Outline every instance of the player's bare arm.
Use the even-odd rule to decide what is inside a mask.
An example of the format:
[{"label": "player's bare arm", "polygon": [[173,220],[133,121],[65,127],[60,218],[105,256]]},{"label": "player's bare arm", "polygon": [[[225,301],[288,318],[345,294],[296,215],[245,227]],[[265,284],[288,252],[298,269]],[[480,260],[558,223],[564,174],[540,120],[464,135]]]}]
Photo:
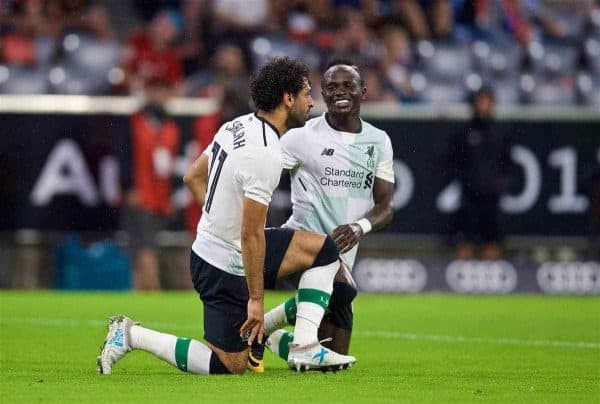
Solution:
[{"label": "player's bare arm", "polygon": [[372,209],[368,211],[364,218],[356,222],[339,226],[333,230],[332,235],[336,242],[341,253],[345,253],[354,247],[365,233],[371,230],[375,231],[381,229],[391,222],[393,215],[393,202],[394,184],[376,177],[374,184],[373,193],[374,205]]},{"label": "player's bare arm", "polygon": [[264,287],[263,272],[265,253],[265,243],[264,226],[266,219],[268,208],[267,206],[248,198],[244,198],[242,227],[241,230],[241,245],[243,265],[248,285],[249,296],[248,307],[248,316],[246,321],[242,326],[239,333],[243,335],[250,332],[248,343],[250,346],[257,337],[259,341],[263,341],[264,329]]},{"label": "player's bare arm", "polygon": [[208,179],[208,164],[209,158],[207,154],[203,153],[194,162],[183,177],[183,181],[192,194],[199,206],[203,206],[206,194]]}]

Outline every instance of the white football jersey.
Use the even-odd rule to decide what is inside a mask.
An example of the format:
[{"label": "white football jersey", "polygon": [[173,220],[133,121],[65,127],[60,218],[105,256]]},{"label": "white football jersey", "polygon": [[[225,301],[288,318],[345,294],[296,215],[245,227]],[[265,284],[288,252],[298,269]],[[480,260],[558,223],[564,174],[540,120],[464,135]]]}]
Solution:
[{"label": "white football jersey", "polygon": [[198,224],[196,238],[191,249],[205,261],[226,272],[239,276],[244,276],[244,272],[241,253],[241,234],[243,201],[244,197],[266,205],[270,203],[271,197],[280,180],[282,168],[282,155],[280,142],[276,129],[255,114],[247,114],[226,123],[219,129],[212,142],[203,153],[209,155],[209,182],[201,218]]},{"label": "white football jersey", "polygon": [[[285,169],[290,169],[293,213],[284,226],[296,229],[320,232],[330,234],[337,226],[354,222],[362,218],[373,206],[373,186],[375,177],[394,183],[393,152],[390,139],[385,132],[362,120],[362,129],[360,133],[350,133],[336,130],[331,127],[324,114],[308,121],[304,127],[290,130],[281,139]],[[358,245],[342,256],[343,261],[352,269],[356,256]]]}]

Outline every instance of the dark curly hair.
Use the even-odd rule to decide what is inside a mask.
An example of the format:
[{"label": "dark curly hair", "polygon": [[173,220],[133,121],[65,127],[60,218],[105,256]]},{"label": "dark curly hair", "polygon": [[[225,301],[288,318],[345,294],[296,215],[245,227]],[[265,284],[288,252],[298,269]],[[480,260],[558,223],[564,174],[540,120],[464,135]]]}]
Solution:
[{"label": "dark curly hair", "polygon": [[284,92],[294,95],[298,94],[304,87],[309,75],[309,71],[308,67],[298,60],[287,57],[275,57],[268,62],[257,71],[251,78],[250,83],[251,96],[257,110],[268,112],[273,110],[281,103]]}]

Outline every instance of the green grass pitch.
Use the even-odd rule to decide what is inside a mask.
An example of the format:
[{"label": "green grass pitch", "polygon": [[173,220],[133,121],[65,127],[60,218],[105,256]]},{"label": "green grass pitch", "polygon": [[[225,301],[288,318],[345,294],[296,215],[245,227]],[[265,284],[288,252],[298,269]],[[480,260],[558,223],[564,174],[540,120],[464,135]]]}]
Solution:
[{"label": "green grass pitch", "polygon": [[[266,353],[267,374],[236,376],[200,376],[183,373],[143,352],[132,352],[119,363],[111,376],[96,375],[95,358],[104,336],[106,318],[113,313],[126,313],[149,327],[181,336],[202,339],[201,305],[194,293],[118,294],[95,293],[0,292],[0,402],[183,402],[332,403],[468,402],[527,403],[557,402],[600,403],[600,299],[595,297],[488,296],[464,296],[441,294],[407,295],[360,295],[355,304],[355,333],[351,349],[359,362],[349,371],[323,374],[319,372],[295,373],[271,353]],[[270,308],[288,295],[281,293],[268,293],[265,306]]]}]

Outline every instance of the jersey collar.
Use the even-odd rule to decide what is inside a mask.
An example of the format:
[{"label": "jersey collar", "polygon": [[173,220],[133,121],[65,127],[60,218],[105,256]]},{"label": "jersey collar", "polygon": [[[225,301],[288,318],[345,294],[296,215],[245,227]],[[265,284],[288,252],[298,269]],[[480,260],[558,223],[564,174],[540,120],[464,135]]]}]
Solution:
[{"label": "jersey collar", "polygon": [[354,135],[354,136],[362,134],[364,126],[363,120],[359,117],[360,124],[360,128],[359,132],[351,132],[343,131],[336,129],[331,125],[327,112],[323,112],[323,117],[326,123],[329,127],[332,130],[339,133],[344,134]]},{"label": "jersey collar", "polygon": [[281,136],[281,135],[276,127],[270,123],[270,122],[263,118],[259,116],[258,116],[256,112],[254,112],[254,115],[257,119],[270,126],[271,129],[275,132],[279,139]]}]

